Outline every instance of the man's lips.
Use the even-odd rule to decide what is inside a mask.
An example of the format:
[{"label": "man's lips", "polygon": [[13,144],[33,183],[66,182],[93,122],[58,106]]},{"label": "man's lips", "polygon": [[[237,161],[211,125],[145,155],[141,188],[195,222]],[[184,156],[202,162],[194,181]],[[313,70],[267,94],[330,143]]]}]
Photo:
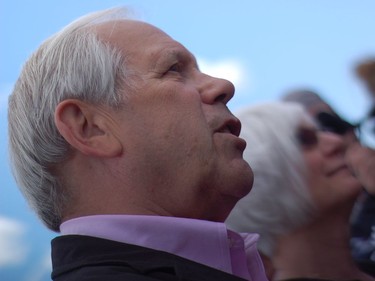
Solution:
[{"label": "man's lips", "polygon": [[236,118],[232,118],[227,120],[214,132],[224,133],[228,133],[233,135],[237,137],[239,136],[241,129],[241,122]]},{"label": "man's lips", "polygon": [[216,131],[215,129],[215,133],[226,134],[233,139],[233,141],[235,144],[236,148],[242,152],[245,150],[246,146],[247,145],[245,140],[239,137],[241,130],[241,123],[239,119],[233,116],[231,116],[231,118],[226,119],[222,124]]},{"label": "man's lips", "polygon": [[236,146],[239,150],[244,151],[247,145],[246,141],[243,139],[238,137],[236,141]]}]

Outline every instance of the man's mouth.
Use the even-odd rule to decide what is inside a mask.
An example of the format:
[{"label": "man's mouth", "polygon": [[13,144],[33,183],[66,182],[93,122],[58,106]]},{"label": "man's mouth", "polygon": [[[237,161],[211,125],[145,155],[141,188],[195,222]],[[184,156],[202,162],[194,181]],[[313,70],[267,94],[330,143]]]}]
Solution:
[{"label": "man's mouth", "polygon": [[215,132],[223,133],[226,133],[231,134],[237,137],[239,136],[241,129],[241,123],[238,119],[234,118],[224,121],[226,122]]}]

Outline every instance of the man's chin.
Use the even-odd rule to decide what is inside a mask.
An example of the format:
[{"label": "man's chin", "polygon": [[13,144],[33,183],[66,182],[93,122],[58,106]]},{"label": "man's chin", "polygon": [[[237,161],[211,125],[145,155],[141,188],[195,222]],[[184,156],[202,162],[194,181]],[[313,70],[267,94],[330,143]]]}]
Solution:
[{"label": "man's chin", "polygon": [[250,166],[246,163],[247,167],[239,177],[237,181],[238,187],[235,189],[238,190],[238,195],[239,199],[240,199],[247,195],[251,191],[254,181],[254,175],[252,170]]}]

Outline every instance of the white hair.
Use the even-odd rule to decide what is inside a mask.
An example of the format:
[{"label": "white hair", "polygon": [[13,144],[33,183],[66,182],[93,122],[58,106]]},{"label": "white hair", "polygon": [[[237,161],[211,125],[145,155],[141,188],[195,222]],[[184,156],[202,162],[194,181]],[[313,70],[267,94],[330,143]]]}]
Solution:
[{"label": "white hair", "polygon": [[244,157],[253,169],[254,175],[254,183],[251,192],[239,201],[226,221],[228,227],[240,232],[255,232],[260,234],[258,247],[260,251],[268,256],[272,256],[275,249],[277,237],[290,231],[306,223],[312,216],[314,208],[311,197],[306,184],[306,169],[300,146],[296,138],[297,130],[302,122],[313,122],[310,117],[300,105],[286,102],[274,102],[249,107],[236,114],[242,123],[241,137],[247,141],[247,146],[244,152]]},{"label": "white hair", "polygon": [[123,100],[120,90],[124,90],[128,76],[125,70],[125,61],[120,52],[108,44],[99,40],[93,27],[101,23],[125,18],[126,9],[116,8],[87,15],[77,20],[44,42],[36,52],[26,62],[16,83],[12,94],[9,99],[8,119],[9,123],[9,147],[12,170],[18,185],[31,206],[50,230],[58,231],[61,220],[62,211],[69,199],[69,195],[63,187],[57,174],[55,168],[69,157],[69,145],[59,133],[54,122],[54,113],[56,106],[62,101],[70,98],[79,99],[94,104],[105,104],[112,107],[120,107]]}]

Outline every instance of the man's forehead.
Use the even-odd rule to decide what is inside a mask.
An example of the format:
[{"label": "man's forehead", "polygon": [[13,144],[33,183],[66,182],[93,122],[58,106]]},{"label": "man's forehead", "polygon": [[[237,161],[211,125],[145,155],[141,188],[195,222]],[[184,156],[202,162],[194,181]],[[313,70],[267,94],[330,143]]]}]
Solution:
[{"label": "man's forehead", "polygon": [[134,51],[142,53],[147,53],[147,56],[152,56],[155,60],[154,64],[156,65],[160,60],[158,59],[166,61],[191,59],[195,61],[195,57],[180,43],[174,40],[163,31],[152,25],[144,22],[133,20],[117,20],[115,21],[111,21],[99,24],[95,27],[95,31],[98,35],[100,39],[118,47],[126,52],[129,51],[134,55]]},{"label": "man's forehead", "polygon": [[125,37],[129,38],[137,36],[138,37],[145,37],[151,34],[162,34],[166,37],[168,35],[156,27],[150,24],[140,21],[128,19],[123,20],[117,20],[104,22],[93,26],[93,28],[100,38],[106,41],[115,41],[121,38]]}]

